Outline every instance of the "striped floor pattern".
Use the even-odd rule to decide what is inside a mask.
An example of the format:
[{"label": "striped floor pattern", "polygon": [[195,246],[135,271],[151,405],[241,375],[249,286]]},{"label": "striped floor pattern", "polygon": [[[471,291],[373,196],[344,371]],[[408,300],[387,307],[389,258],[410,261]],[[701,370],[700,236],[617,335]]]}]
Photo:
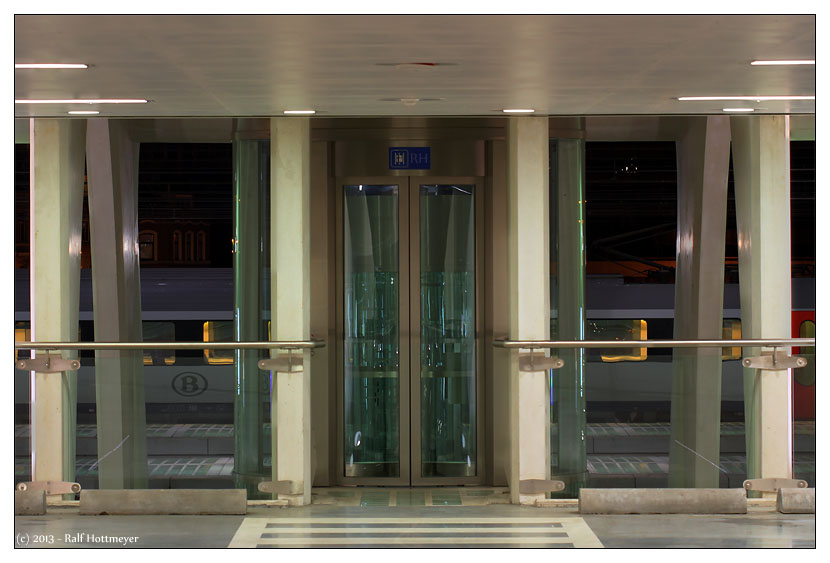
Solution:
[{"label": "striped floor pattern", "polygon": [[350,517],[280,518],[249,517],[244,519],[228,547],[235,548],[511,548],[569,548],[602,547],[601,543],[581,517],[565,515],[546,517],[486,518],[357,518]]}]

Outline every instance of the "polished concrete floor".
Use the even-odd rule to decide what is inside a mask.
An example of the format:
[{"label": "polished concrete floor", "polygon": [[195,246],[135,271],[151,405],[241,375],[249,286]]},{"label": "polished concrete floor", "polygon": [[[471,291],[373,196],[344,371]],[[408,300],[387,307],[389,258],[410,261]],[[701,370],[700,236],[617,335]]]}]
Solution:
[{"label": "polished concrete floor", "polygon": [[744,515],[579,515],[575,508],[541,508],[496,504],[487,506],[360,506],[316,505],[300,508],[251,507],[247,516],[80,516],[76,507],[51,507],[45,516],[15,517],[15,539],[17,547],[94,548],[220,548],[231,547],[254,548],[645,548],[813,548],[816,544],[815,515],[783,515],[770,508],[753,507]]}]

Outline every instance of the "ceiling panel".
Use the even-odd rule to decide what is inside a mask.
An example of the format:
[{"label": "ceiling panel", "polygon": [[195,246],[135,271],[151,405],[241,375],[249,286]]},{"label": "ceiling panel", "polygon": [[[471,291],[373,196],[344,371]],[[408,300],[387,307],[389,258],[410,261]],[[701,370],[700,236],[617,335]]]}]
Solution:
[{"label": "ceiling panel", "polygon": [[[503,107],[532,106],[540,114],[567,115],[720,113],[723,107],[744,106],[768,113],[815,113],[815,102],[679,102],[678,96],[723,95],[815,95],[815,67],[752,67],[751,59],[815,58],[815,17],[809,16],[15,16],[15,62],[84,62],[93,66],[85,70],[15,70],[15,98],[147,98],[150,104],[97,106],[103,116],[270,116],[291,108],[312,108],[327,116],[446,115],[499,115]],[[87,106],[15,104],[15,116],[65,116],[68,109],[91,109]],[[401,62],[448,63],[431,67],[398,67]],[[403,105],[400,98],[419,99],[414,105]]]}]

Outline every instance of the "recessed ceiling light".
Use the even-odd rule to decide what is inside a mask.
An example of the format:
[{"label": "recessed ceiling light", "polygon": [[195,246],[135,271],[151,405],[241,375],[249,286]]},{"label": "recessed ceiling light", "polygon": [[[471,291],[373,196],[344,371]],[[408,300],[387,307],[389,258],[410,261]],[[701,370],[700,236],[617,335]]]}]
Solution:
[{"label": "recessed ceiling light", "polygon": [[728,112],[753,112],[756,110],[753,108],[723,108],[723,110],[721,111]]},{"label": "recessed ceiling light", "polygon": [[442,66],[457,66],[459,63],[451,62],[416,62],[403,61],[399,62],[379,62],[374,64],[377,66],[387,66],[400,68],[413,67],[426,67],[426,68]]},{"label": "recessed ceiling light", "polygon": [[534,113],[536,109],[523,109],[515,108],[513,109],[503,109],[502,112],[505,113]]},{"label": "recessed ceiling light", "polygon": [[17,104],[129,104],[146,103],[149,101],[145,99],[22,99],[14,101]]},{"label": "recessed ceiling light", "polygon": [[285,110],[284,109],[283,114],[288,115],[311,115],[316,113],[316,111],[314,110]]},{"label": "recessed ceiling light", "polygon": [[757,60],[750,63],[752,65],[815,65],[815,60]]},{"label": "recessed ceiling light", "polygon": [[815,96],[702,96],[700,97],[682,97],[676,98],[680,101],[724,101],[731,100],[760,101],[773,101],[796,100],[815,100]]},{"label": "recessed ceiling light", "polygon": [[87,69],[89,65],[77,63],[15,63],[15,69]]},{"label": "recessed ceiling light", "polygon": [[71,115],[95,115],[100,113],[99,111],[89,110],[76,110],[72,111],[68,111],[67,113]]}]

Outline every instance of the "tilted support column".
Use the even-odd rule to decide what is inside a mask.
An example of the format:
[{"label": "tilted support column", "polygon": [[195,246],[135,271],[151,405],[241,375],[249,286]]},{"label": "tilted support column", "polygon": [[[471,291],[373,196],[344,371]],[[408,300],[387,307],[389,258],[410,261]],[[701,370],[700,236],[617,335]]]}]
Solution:
[{"label": "tilted support column", "polygon": [[[271,282],[272,340],[309,340],[310,334],[310,120],[306,118],[271,118]],[[302,483],[302,494],[279,495],[293,505],[310,505],[312,478],[311,465],[310,352],[305,349],[301,366],[290,372],[273,372],[273,387],[271,409],[272,431],[272,475],[274,481],[292,481],[296,484]]]},{"label": "tilted support column", "polygon": [[[678,185],[674,339],[720,339],[722,335],[726,211],[730,132],[728,116],[688,117],[679,127],[677,143]],[[720,418],[722,361],[720,348],[679,348],[673,350],[673,366],[669,487],[719,487]]]},{"label": "tilted support column", "polygon": [[[139,144],[128,137],[123,123],[107,119],[90,119],[87,128],[87,164],[95,341],[142,341],[137,205]],[[146,422],[142,352],[138,350],[95,351],[96,359],[95,369],[99,489],[147,488]]]},{"label": "tilted support column", "polygon": [[[788,116],[731,117],[739,255],[739,271],[743,338],[789,338],[791,323],[790,171]],[[744,368],[744,391],[748,478],[792,478],[792,387],[790,370],[773,371]],[[744,357],[759,355],[760,350],[744,348]]]},{"label": "tilted support column", "polygon": [[[84,120],[30,119],[30,214],[31,338],[35,341],[78,341],[78,325],[85,124]],[[33,481],[74,481],[77,395],[77,376],[75,372],[51,373],[31,373],[31,444]],[[45,354],[38,351],[33,357]]]},{"label": "tilted support column", "polygon": [[[528,340],[546,340],[550,333],[549,240],[549,168],[548,117],[513,117],[508,121],[508,234],[510,326],[509,339]],[[508,481],[510,489],[511,502],[531,504],[545,498],[544,493],[519,494],[521,480],[539,479],[544,480],[550,477],[549,392],[548,371],[519,372],[518,354],[513,352],[509,375],[511,456]]]}]

